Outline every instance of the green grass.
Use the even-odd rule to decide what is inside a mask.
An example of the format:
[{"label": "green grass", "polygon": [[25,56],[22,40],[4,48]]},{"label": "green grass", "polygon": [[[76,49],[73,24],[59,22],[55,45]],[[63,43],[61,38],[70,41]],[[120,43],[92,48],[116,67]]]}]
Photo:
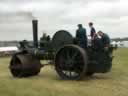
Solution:
[{"label": "green grass", "polygon": [[10,58],[0,58],[0,96],[128,96],[128,49],[123,48],[115,51],[114,54],[115,57],[113,61],[113,67],[111,71],[111,72],[104,74],[95,74],[93,77],[87,78],[81,81],[68,81],[60,80],[57,74],[54,69],[55,68],[51,66],[43,68],[42,67],[41,73],[37,76],[32,77],[28,78],[24,78],[20,79],[12,77],[12,76],[10,73],[8,68],[9,64]]}]

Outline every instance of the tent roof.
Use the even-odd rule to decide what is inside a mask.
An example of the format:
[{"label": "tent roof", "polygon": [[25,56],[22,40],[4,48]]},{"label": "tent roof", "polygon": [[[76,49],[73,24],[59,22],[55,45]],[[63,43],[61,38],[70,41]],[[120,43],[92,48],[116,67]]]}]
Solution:
[{"label": "tent roof", "polygon": [[9,51],[17,51],[19,49],[15,46],[10,46],[8,47],[0,47],[0,52]]}]

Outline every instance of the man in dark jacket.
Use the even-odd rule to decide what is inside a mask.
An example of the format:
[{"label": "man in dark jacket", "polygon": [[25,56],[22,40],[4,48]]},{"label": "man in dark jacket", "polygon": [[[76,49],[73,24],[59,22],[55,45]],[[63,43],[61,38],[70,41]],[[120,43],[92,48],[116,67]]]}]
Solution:
[{"label": "man in dark jacket", "polygon": [[94,27],[93,28],[93,23],[91,22],[89,22],[90,32],[91,40],[93,38],[96,33],[96,31]]},{"label": "man in dark jacket", "polygon": [[100,32],[99,30],[98,35],[101,36],[101,40],[103,44],[104,49],[105,48],[108,48],[110,45],[110,40],[109,36],[101,31]]},{"label": "man in dark jacket", "polygon": [[97,51],[102,49],[103,48],[103,44],[101,39],[99,38],[97,34],[95,34],[92,40],[92,47]]},{"label": "man in dark jacket", "polygon": [[83,28],[82,24],[78,24],[78,28],[76,32],[76,37],[79,42],[79,44],[82,48],[86,49],[84,48],[87,48],[87,41],[86,30],[87,29]]}]

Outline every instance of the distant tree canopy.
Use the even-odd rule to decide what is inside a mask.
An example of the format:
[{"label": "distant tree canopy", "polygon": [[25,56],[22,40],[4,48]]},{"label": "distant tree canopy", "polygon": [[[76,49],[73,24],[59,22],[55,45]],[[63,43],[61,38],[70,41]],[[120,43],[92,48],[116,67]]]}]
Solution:
[{"label": "distant tree canopy", "polygon": [[50,41],[51,40],[50,36],[45,33],[43,33],[42,38],[41,36],[40,41]]},{"label": "distant tree canopy", "polygon": [[40,47],[43,48],[47,48],[49,43],[51,40],[50,36],[45,33],[43,33],[42,37],[40,39]]},{"label": "distant tree canopy", "polygon": [[124,37],[126,38],[114,38],[110,40],[117,42],[120,41],[128,41],[128,37]]}]

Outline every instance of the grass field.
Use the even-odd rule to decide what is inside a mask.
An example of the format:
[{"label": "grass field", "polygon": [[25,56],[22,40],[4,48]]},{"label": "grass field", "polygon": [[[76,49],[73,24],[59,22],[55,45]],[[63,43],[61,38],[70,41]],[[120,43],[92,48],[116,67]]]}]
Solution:
[{"label": "grass field", "polygon": [[111,71],[111,72],[104,74],[96,74],[92,77],[85,78],[84,80],[80,81],[68,81],[60,80],[54,69],[55,68],[51,66],[43,68],[38,76],[34,76],[34,77],[18,79],[19,78],[13,78],[8,69],[10,58],[0,58],[0,96],[128,96],[128,49],[123,48],[115,51],[114,54],[115,57],[113,61],[113,67]]}]

